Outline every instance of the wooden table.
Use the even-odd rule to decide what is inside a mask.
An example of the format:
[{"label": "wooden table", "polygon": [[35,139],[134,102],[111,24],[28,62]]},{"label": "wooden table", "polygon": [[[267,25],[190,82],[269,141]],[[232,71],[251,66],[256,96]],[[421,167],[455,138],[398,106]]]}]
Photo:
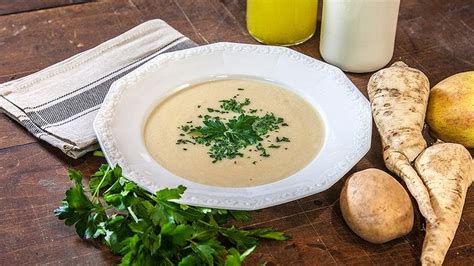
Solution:
[{"label": "wooden table", "polygon": [[[0,0],[0,83],[27,75],[96,45],[123,32],[144,21],[155,18],[161,18],[198,43],[202,44],[224,41],[255,43],[245,29],[245,0],[101,0]],[[17,124],[3,115],[0,115],[0,265],[35,264],[112,264],[118,259],[102,247],[96,247],[79,239],[72,228],[65,225],[54,217],[52,211],[63,197],[66,190],[71,184],[66,175],[66,167],[75,167],[89,175],[103,161],[90,155],[78,160],[69,159],[59,151],[35,139]],[[351,232],[342,219],[337,198],[344,181],[340,181],[328,191],[286,204],[253,213],[252,225],[271,226],[286,232],[294,238],[285,242],[265,242],[247,259],[250,266],[267,260],[268,265],[393,264],[418,264],[424,234],[422,220],[417,212],[414,230],[407,236],[382,245],[369,244]],[[424,72],[433,84],[455,73],[474,69],[474,2],[470,0],[403,0],[400,11],[394,60],[400,59]],[[446,264],[474,265],[474,190],[470,188],[459,229],[446,259]],[[381,156],[380,138],[374,130],[371,150],[350,172],[373,167],[385,169]],[[313,39],[293,48],[320,60],[318,31]],[[365,95],[369,74],[357,75],[349,74],[350,78]]]}]

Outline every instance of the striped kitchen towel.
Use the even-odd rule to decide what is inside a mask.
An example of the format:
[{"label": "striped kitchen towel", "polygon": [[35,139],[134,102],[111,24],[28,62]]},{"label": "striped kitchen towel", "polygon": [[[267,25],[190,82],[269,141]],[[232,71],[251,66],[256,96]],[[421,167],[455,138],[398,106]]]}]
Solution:
[{"label": "striped kitchen towel", "polygon": [[43,140],[60,149],[70,157],[77,158],[89,151],[96,150],[98,146],[93,127],[93,121],[112,83],[160,54],[196,46],[196,44],[178,32],[161,20],[150,20],[124,33],[89,50],[83,52],[31,75],[5,83],[0,85],[0,110],[17,121],[36,137]]}]

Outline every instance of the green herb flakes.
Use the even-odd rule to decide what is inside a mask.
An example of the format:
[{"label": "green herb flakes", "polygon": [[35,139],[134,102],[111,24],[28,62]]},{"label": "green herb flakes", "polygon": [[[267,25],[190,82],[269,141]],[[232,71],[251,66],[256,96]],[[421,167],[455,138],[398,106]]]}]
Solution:
[{"label": "green herb flakes", "polygon": [[187,125],[183,125],[182,127],[181,125],[181,130],[184,132],[188,132],[191,127],[192,126]]},{"label": "green herb flakes", "polygon": [[196,143],[190,140],[184,139],[178,139],[176,142],[177,145],[184,144],[189,144],[187,143],[194,144]]},{"label": "green herb flakes", "polygon": [[[215,114],[214,116],[206,115],[199,115],[202,125],[194,126],[191,121],[180,127],[188,138],[188,142],[179,138],[176,144],[183,144],[192,143],[209,147],[208,153],[213,163],[226,159],[233,159],[237,157],[244,157],[244,151],[249,146],[254,146],[256,151],[258,151],[262,157],[269,157],[270,155],[262,144],[263,138],[267,138],[267,142],[272,142],[269,138],[271,132],[277,132],[283,124],[286,124],[283,118],[275,116],[273,113],[267,113],[263,115],[256,115],[259,109],[253,109],[245,110],[252,103],[248,97],[243,100],[237,100],[238,94],[230,99],[220,100],[220,104],[219,108],[207,108],[207,111]],[[280,139],[277,136],[277,142],[284,141],[290,141],[284,137]],[[278,148],[281,146],[272,144],[268,148]],[[227,114],[231,112],[236,114],[230,118]]]},{"label": "green herb flakes", "polygon": [[276,137],[276,142],[290,142],[290,140],[286,137],[280,137],[282,138]]},{"label": "green herb flakes", "polygon": [[235,95],[235,98],[233,98],[228,100],[224,100],[218,101],[222,103],[219,107],[226,111],[230,111],[236,113],[245,113],[244,107],[250,104],[250,99],[246,98],[243,102],[240,102],[235,99],[236,97]]}]

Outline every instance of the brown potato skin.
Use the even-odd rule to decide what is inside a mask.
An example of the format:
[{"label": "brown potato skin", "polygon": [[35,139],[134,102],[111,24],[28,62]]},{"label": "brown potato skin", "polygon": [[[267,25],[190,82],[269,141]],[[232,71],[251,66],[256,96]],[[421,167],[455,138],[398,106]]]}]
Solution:
[{"label": "brown potato skin", "polygon": [[412,229],[414,221],[414,213],[412,203],[408,194],[404,188],[390,175],[383,171],[377,169],[371,168],[352,174],[346,181],[340,195],[340,208],[345,221],[351,229],[353,231],[362,238],[372,243],[384,243],[408,234]]}]

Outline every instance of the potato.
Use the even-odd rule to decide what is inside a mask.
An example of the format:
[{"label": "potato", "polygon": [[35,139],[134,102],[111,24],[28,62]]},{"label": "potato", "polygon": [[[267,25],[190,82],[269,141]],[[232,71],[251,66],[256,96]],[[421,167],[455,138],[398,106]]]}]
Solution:
[{"label": "potato", "polygon": [[372,243],[383,243],[405,235],[411,231],[414,221],[414,213],[412,204],[409,195],[401,185],[390,175],[383,171],[371,168],[351,175],[345,183],[340,196],[340,205],[343,216],[350,229],[362,238]]}]

